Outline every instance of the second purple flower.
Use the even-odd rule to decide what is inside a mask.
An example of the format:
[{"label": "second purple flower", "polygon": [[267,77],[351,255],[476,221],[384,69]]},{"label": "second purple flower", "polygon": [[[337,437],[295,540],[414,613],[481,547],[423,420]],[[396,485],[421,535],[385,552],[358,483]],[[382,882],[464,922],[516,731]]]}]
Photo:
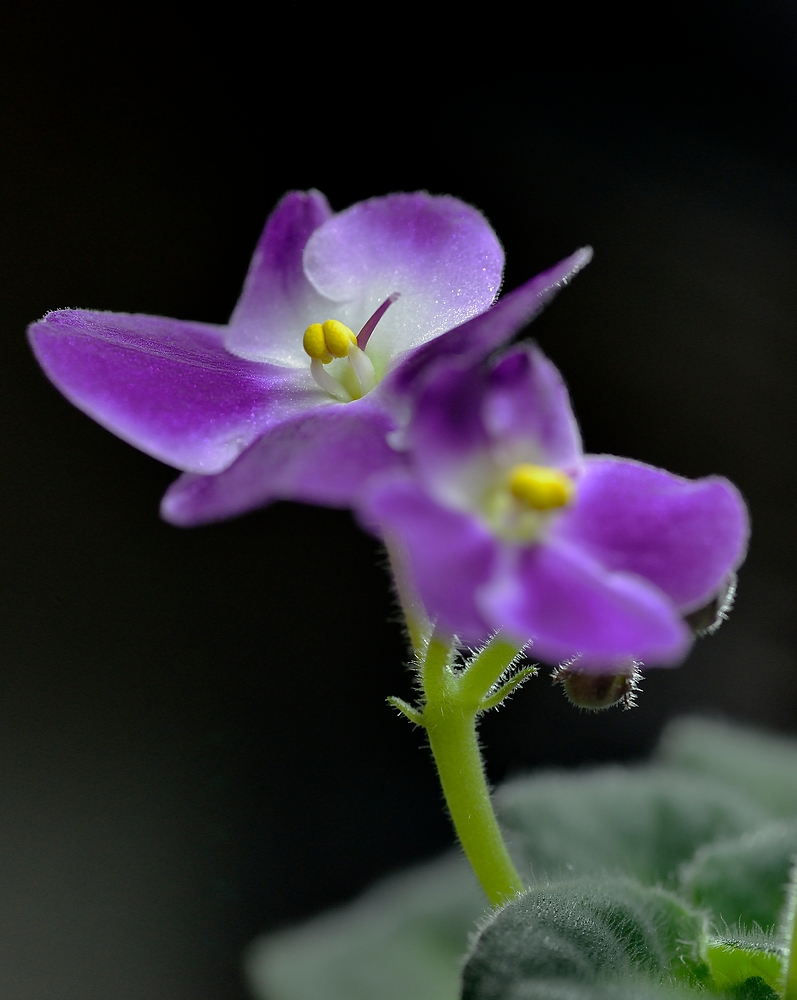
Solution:
[{"label": "second purple flower", "polygon": [[672,665],[684,658],[693,637],[683,618],[712,600],[744,557],[749,532],[745,506],[733,484],[719,477],[690,481],[632,460],[583,454],[578,430],[560,374],[537,348],[519,345],[493,363],[468,366],[454,363],[431,374],[418,398],[406,434],[407,462],[375,481],[362,508],[363,518],[401,552],[411,584],[438,629],[474,646],[499,629],[520,644],[532,642],[531,655],[551,663],[573,660],[576,668],[608,672],[633,659],[652,665]]}]

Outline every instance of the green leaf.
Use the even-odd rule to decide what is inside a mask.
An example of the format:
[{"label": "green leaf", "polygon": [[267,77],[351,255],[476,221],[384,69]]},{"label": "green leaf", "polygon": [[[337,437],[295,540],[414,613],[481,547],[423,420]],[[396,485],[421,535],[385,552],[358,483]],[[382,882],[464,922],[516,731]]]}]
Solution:
[{"label": "green leaf", "polygon": [[752,977],[726,991],[721,995],[729,1000],[780,1000],[780,994],[775,990],[760,977]]},{"label": "green leaf", "polygon": [[463,857],[448,854],[442,859],[413,868],[376,884],[354,903],[327,913],[296,928],[265,936],[251,945],[245,964],[252,994],[264,1000],[457,1000],[461,960],[478,917],[487,909],[487,902]]},{"label": "green leaf", "polygon": [[[645,887],[627,879],[610,880],[580,879],[532,889],[504,907],[484,926],[473,946],[464,970],[462,1000],[505,1000],[534,995],[530,990],[544,981],[604,985],[622,983],[632,979],[648,979],[652,988],[663,983],[697,986],[709,982],[710,974],[704,955],[706,940],[705,918],[684,905],[677,897],[660,889]],[[600,990],[583,996],[601,996]]]},{"label": "green leaf", "polygon": [[797,817],[797,741],[728,723],[698,718],[682,718],[671,723],[664,732],[658,752],[659,759],[666,763],[719,779],[741,790],[774,817]]},{"label": "green leaf", "polygon": [[[593,983],[587,984],[576,981],[558,979],[554,980],[546,979],[518,984],[512,992],[503,996],[500,1000],[724,1000],[713,994],[709,995],[669,984],[658,984],[647,981],[633,979],[626,982]],[[751,995],[740,1000],[759,1000],[759,998]],[[771,1000],[767,994],[760,1000]]]},{"label": "green leaf", "polygon": [[770,990],[777,990],[783,978],[783,964],[784,958],[781,950],[771,943],[767,943],[757,946],[751,942],[728,940],[714,940],[709,942],[706,953],[713,980],[717,988],[723,989],[744,987],[749,991],[762,990],[755,981],[765,984]]},{"label": "green leaf", "polygon": [[697,852],[693,860],[682,868],[680,874],[681,894],[695,906],[708,908],[719,924],[767,928],[777,926],[786,903],[786,892],[794,857],[797,852],[797,822],[780,821],[735,838],[703,846]]},{"label": "green leaf", "polygon": [[577,772],[552,772],[512,781],[500,788],[495,799],[499,817],[510,838],[521,874],[529,881],[582,874],[629,874],[647,884],[663,883],[675,887],[679,865],[691,858],[699,847],[720,837],[732,837],[760,826],[768,817],[747,795],[704,776],[687,774],[677,769],[658,766],[626,767],[615,766]]},{"label": "green leaf", "polygon": [[[777,852],[784,847],[776,832],[749,835],[758,847],[744,855],[745,833],[758,829],[791,799],[755,790],[753,778],[735,782],[719,764],[739,732],[732,727],[690,722],[668,730],[663,757],[675,766],[611,767],[573,773],[550,773],[512,782],[497,793],[499,811],[524,876],[531,881],[583,874],[587,876],[629,874],[652,886],[659,882],[676,888],[678,868],[689,861],[682,887],[688,897],[729,922],[751,923],[777,904],[762,902],[753,885],[745,901],[739,899],[740,887],[760,880],[761,895],[777,881]],[[296,928],[261,938],[250,950],[246,966],[253,994],[266,1000],[454,1000],[459,994],[459,971],[468,936],[487,905],[463,858],[450,856],[382,882],[353,903]],[[500,1000],[658,1000],[706,996],[705,989],[643,978],[637,969],[621,982],[600,975],[592,982],[560,976],[525,980]],[[738,845],[736,917],[726,896],[723,901],[708,888],[713,867],[722,857],[722,844]],[[767,977],[752,973],[743,955],[722,996],[742,1000],[773,1000]],[[759,751],[771,753],[770,738],[754,736]],[[795,750],[790,744],[775,739],[777,751]],[[741,746],[750,734],[742,729]]]}]

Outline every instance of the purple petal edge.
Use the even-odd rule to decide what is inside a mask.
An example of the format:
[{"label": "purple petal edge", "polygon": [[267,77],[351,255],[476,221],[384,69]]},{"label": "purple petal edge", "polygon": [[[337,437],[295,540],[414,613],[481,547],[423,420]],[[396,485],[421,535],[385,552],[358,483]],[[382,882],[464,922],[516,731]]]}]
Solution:
[{"label": "purple petal edge", "polygon": [[479,601],[486,617],[494,627],[504,629],[519,641],[532,640],[530,655],[554,664],[578,657],[577,666],[597,672],[608,672],[630,659],[640,659],[650,666],[674,666],[686,656],[693,637],[670,600],[650,582],[634,575],[608,570],[572,545],[544,543],[521,549],[503,549],[504,562],[489,585],[483,588]]},{"label": "purple petal edge", "polygon": [[300,339],[307,322],[306,310],[324,312],[324,302],[307,279],[302,264],[304,250],[312,233],[333,215],[324,195],[314,189],[307,192],[291,191],[283,197],[270,215],[255,249],[239,300],[234,310],[225,334],[225,343],[229,350],[244,357],[271,357],[278,361],[292,359],[300,350]]},{"label": "purple petal edge", "polygon": [[451,195],[435,196],[422,192],[396,193],[359,202],[331,218],[310,236],[303,256],[306,276],[320,294],[338,303],[358,303],[364,310],[360,323],[392,292],[401,292],[401,299],[374,331],[371,346],[378,353],[391,358],[447,331],[484,311],[493,303],[501,282],[504,254],[496,235],[482,213]]},{"label": "purple petal edge", "polygon": [[303,373],[239,359],[225,351],[220,327],[151,316],[60,309],[28,328],[32,348],[47,376],[72,403],[122,439],[158,459],[183,470],[212,473],[225,468],[268,427],[301,409],[317,406],[323,396]]},{"label": "purple petal edge", "polygon": [[587,456],[574,507],[561,520],[558,533],[586,550],[607,568],[636,574],[648,580],[665,592],[683,614],[704,606],[745,558],[749,532],[747,509],[736,487],[721,476],[689,480],[636,461],[608,456]]},{"label": "purple petal edge", "polygon": [[366,398],[350,404],[331,403],[310,413],[299,415],[268,431],[222,473],[214,476],[184,475],[171,485],[162,501],[161,514],[169,523],[187,527],[211,522],[242,514],[276,500],[287,499],[336,507],[350,506],[369,477],[397,463],[400,459],[385,439],[394,426],[392,420],[378,402]]},{"label": "purple petal edge", "polygon": [[490,309],[418,348],[406,357],[385,380],[384,388],[398,396],[404,396],[413,392],[418,381],[439,361],[446,359],[460,359],[464,362],[475,363],[520,332],[573,277],[591,261],[593,254],[592,247],[584,247],[499,299]]},{"label": "purple petal edge", "polygon": [[484,419],[492,437],[503,444],[528,441],[537,444],[543,462],[573,473],[580,466],[582,459],[581,437],[562,375],[535,344],[521,343],[502,354],[493,366],[489,376],[489,389],[483,405]]},{"label": "purple petal edge", "polygon": [[495,559],[497,548],[494,538],[471,516],[446,509],[433,501],[408,472],[401,470],[381,476],[371,484],[359,507],[360,520],[369,530],[386,537],[391,545],[400,548],[410,584],[431,616],[442,630],[457,636],[463,643],[474,646],[487,639],[493,631],[475,602],[475,595],[488,579]]}]

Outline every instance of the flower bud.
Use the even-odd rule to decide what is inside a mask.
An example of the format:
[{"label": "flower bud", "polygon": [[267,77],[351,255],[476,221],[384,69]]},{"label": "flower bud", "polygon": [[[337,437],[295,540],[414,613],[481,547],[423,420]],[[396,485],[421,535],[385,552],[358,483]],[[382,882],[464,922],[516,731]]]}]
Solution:
[{"label": "flower bud", "polygon": [[735,573],[730,573],[713,599],[701,608],[684,616],[684,620],[696,636],[703,636],[715,632],[727,617],[733,606],[737,582],[737,577]]},{"label": "flower bud", "polygon": [[562,685],[565,695],[573,705],[591,711],[600,711],[617,704],[626,710],[636,706],[636,696],[642,677],[636,661],[630,661],[625,665],[619,667],[616,672],[606,672],[598,673],[576,668],[573,663],[561,665],[553,674],[553,683]]}]

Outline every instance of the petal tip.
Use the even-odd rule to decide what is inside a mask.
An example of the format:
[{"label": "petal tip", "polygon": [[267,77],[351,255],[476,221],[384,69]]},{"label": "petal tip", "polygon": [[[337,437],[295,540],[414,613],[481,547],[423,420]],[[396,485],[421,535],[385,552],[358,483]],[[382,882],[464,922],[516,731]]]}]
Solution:
[{"label": "petal tip", "polygon": [[159,512],[162,519],[173,526],[186,528],[195,526],[200,523],[196,517],[192,515],[193,506],[190,501],[191,491],[190,486],[195,477],[189,473],[180,477],[171,484],[161,500]]},{"label": "petal tip", "polygon": [[594,256],[594,248],[590,245],[585,245],[577,250],[572,257],[574,270],[579,270],[591,262]]},{"label": "petal tip", "polygon": [[557,285],[566,285],[585,267],[592,261],[594,254],[592,246],[587,245],[580,248],[562,262],[562,273]]}]

